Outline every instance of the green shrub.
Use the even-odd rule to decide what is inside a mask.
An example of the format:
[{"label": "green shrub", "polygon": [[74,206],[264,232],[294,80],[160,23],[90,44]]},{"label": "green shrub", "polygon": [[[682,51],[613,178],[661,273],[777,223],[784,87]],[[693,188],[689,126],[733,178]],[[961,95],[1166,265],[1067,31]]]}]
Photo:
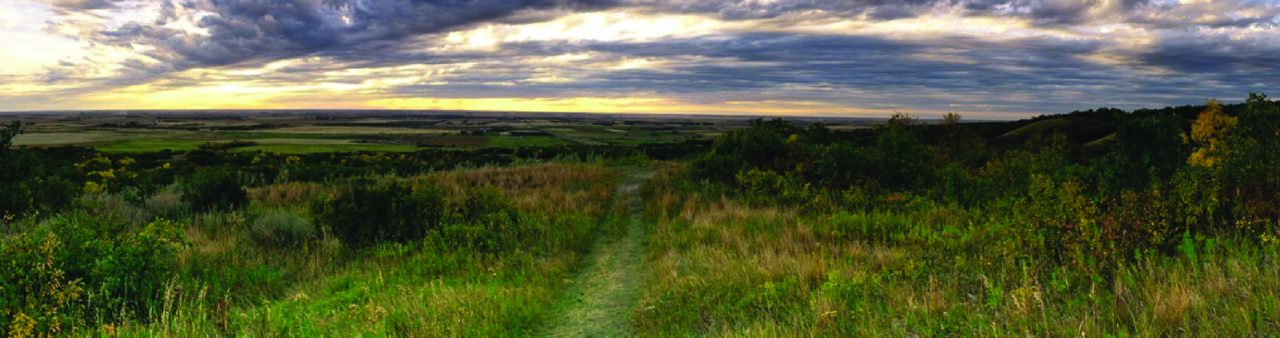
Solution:
[{"label": "green shrub", "polygon": [[1029,253],[1043,255],[1056,261],[1076,264],[1077,266],[1088,265],[1079,255],[1089,254],[1102,260],[1109,261],[1117,254],[1125,254],[1112,247],[1106,232],[1107,228],[1100,222],[1101,211],[1096,202],[1084,194],[1082,185],[1073,180],[1065,181],[1057,181],[1043,175],[1034,175],[1029,190],[1030,196],[1020,202],[1017,208],[1023,224],[1015,238],[1023,242],[1022,249]]},{"label": "green shrub", "polygon": [[493,252],[509,249],[518,245],[528,238],[536,229],[523,227],[517,211],[509,199],[499,190],[489,186],[471,191],[458,209],[458,213],[463,222],[459,224],[454,224],[447,228],[444,239],[454,246],[465,247],[480,251]]},{"label": "green shrub", "polygon": [[823,191],[804,182],[800,177],[793,175],[783,175],[770,171],[751,170],[740,172],[734,177],[741,197],[747,202],[754,205],[777,205],[798,206],[805,210],[822,210],[831,204]]},{"label": "green shrub", "polygon": [[235,172],[225,169],[208,168],[198,172],[185,182],[182,200],[190,204],[193,209],[201,211],[216,210],[233,210],[248,204],[248,196]]},{"label": "green shrub", "polygon": [[148,313],[158,307],[165,283],[172,277],[170,272],[178,250],[184,243],[180,226],[161,219],[138,228],[116,219],[91,217],[81,214],[56,216],[33,228],[0,241],[0,305],[0,336],[31,334],[57,334],[65,323],[68,328],[79,322],[113,322]]},{"label": "green shrub", "polygon": [[316,224],[326,229],[346,245],[355,248],[367,247],[378,243],[391,241],[404,242],[419,240],[440,229],[444,213],[444,198],[440,189],[436,187],[415,190],[404,184],[397,183],[381,186],[357,186],[346,189],[321,201],[312,209],[316,216]]},{"label": "green shrub", "polygon": [[176,219],[185,215],[188,209],[186,204],[182,200],[182,194],[176,189],[165,189],[160,191],[148,198],[143,203],[145,208],[151,213],[159,217],[170,219]]},{"label": "green shrub", "polygon": [[280,246],[297,245],[312,238],[315,230],[309,220],[298,214],[286,211],[270,211],[256,218],[248,230],[250,236],[257,244],[268,246]]}]

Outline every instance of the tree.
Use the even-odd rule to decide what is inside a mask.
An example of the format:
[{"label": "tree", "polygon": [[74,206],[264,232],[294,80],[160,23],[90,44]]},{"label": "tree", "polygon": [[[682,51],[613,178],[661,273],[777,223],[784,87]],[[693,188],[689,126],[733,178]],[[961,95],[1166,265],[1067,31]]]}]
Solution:
[{"label": "tree", "polygon": [[0,197],[0,222],[17,217],[22,213],[28,211],[31,201],[20,187],[24,181],[33,176],[30,172],[31,167],[28,159],[12,149],[12,141],[21,131],[21,121],[14,121],[0,131],[0,191],[4,192]]},{"label": "tree", "polygon": [[1182,121],[1180,117],[1170,114],[1166,114],[1137,119],[1121,125],[1115,135],[1111,151],[1100,162],[1106,181],[1114,194],[1126,189],[1134,190],[1147,188],[1153,180],[1164,181],[1173,176],[1186,162],[1187,154],[1187,147],[1182,137]]},{"label": "tree", "polygon": [[1239,122],[1229,135],[1226,144],[1229,151],[1220,161],[1219,175],[1224,178],[1226,191],[1230,192],[1229,200],[1233,203],[1238,217],[1245,221],[1268,220],[1272,222],[1280,220],[1280,207],[1274,203],[1275,196],[1280,193],[1280,175],[1276,174],[1280,167],[1280,105],[1263,94],[1251,93],[1245,107],[1238,116]]},{"label": "tree", "polygon": [[1210,98],[1206,103],[1208,107],[1201,113],[1192,127],[1190,135],[1183,134],[1183,141],[1196,147],[1188,159],[1189,164],[1198,166],[1213,167],[1223,158],[1229,156],[1229,149],[1226,144],[1228,138],[1234,131],[1238,123],[1237,118],[1229,116],[1224,113],[1220,102]]},{"label": "tree", "polygon": [[726,133],[716,140],[711,151],[693,163],[693,175],[698,178],[731,183],[737,172],[753,169],[783,173],[791,170],[794,163],[793,148],[788,140],[796,139],[804,131],[784,120],[775,118],[771,120],[755,119],[750,121],[751,128],[735,130]]},{"label": "tree", "polygon": [[986,141],[962,124],[962,115],[952,112],[943,116],[942,123],[939,127],[941,131],[941,138],[936,143],[933,166],[940,169],[955,165],[959,168],[981,166],[985,159]]},{"label": "tree", "polygon": [[904,113],[895,113],[887,123],[879,128],[875,147],[872,152],[871,164],[879,166],[874,175],[877,181],[883,186],[890,189],[915,189],[928,180],[932,173],[930,166],[932,154],[920,138],[917,132],[918,121],[912,116]]},{"label": "tree", "polygon": [[14,121],[0,131],[0,157],[3,157],[9,150],[12,146],[12,140],[21,133],[21,128],[22,124],[21,121]]}]

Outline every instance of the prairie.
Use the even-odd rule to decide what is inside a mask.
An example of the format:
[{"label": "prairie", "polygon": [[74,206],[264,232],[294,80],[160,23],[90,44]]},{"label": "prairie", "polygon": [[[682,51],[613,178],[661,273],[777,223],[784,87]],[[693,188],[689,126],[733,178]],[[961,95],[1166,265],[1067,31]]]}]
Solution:
[{"label": "prairie", "polygon": [[[279,336],[374,337],[814,337],[943,336],[1266,337],[1280,335],[1280,202],[1279,103],[1254,93],[1248,102],[1133,111],[1102,109],[1018,121],[962,123],[958,114],[930,124],[901,113],[874,127],[757,119],[736,123],[539,119],[351,119],[335,122],[328,116],[242,120],[240,116],[213,116],[169,126],[103,119],[83,124],[85,135],[65,131],[72,122],[11,123],[0,132],[0,334],[0,336],[189,337]],[[403,125],[429,125],[458,132],[442,136],[360,134]],[[207,122],[234,130],[165,129]],[[14,142],[90,144],[95,146],[9,146]],[[344,133],[281,133],[278,129],[340,131]],[[714,140],[688,136],[713,132]]]}]

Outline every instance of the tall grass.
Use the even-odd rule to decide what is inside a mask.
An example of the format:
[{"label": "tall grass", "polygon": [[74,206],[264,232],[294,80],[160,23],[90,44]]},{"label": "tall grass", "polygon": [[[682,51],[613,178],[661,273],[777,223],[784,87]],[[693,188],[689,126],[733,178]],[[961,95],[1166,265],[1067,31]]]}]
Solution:
[{"label": "tall grass", "polygon": [[1015,237],[1020,219],[932,204],[909,211],[812,213],[792,208],[743,203],[695,188],[673,170],[660,174],[644,188],[647,214],[655,221],[649,233],[651,281],[639,306],[632,312],[632,322],[642,336],[764,336],[789,337],[820,336],[1126,336],[1152,337],[1175,336],[1233,337],[1279,335],[1280,327],[1280,269],[1275,269],[1276,246],[1247,240],[1188,238],[1186,248],[1175,254],[1152,254],[1118,261],[1109,275],[1078,266],[1057,266],[1024,254]]},{"label": "tall grass", "polygon": [[[367,336],[424,337],[449,336],[525,336],[542,329],[553,303],[586,250],[600,232],[620,174],[599,165],[559,163],[432,173],[407,177],[385,176],[322,184],[277,183],[247,190],[249,205],[237,211],[199,211],[188,207],[173,188],[136,203],[111,194],[89,195],[82,202],[86,217],[120,220],[119,229],[135,229],[157,218],[173,219],[180,226],[183,242],[166,268],[173,273],[153,302],[129,313],[106,313],[57,328],[59,335],[129,337],[324,336],[338,337]],[[441,232],[416,241],[383,243],[366,248],[349,247],[325,228],[314,226],[311,203],[339,192],[342,184],[402,184],[414,187],[440,187],[450,222],[472,222],[471,228],[449,224]],[[446,229],[509,231],[505,226],[519,226],[519,244],[497,248],[457,242]],[[109,301],[111,296],[87,290],[83,302]],[[506,242],[515,238],[492,239]]]}]

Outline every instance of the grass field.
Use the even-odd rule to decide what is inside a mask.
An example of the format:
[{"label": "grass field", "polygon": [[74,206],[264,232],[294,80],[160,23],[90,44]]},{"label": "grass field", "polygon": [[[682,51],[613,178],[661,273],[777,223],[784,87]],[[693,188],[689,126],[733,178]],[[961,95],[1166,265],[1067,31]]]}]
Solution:
[{"label": "grass field", "polygon": [[[536,231],[522,236],[542,236],[513,251],[485,251],[478,248],[443,246],[437,239],[407,244],[389,244],[353,251],[326,234],[283,252],[256,239],[253,230],[273,213],[307,215],[306,200],[334,192],[334,185],[292,183],[259,187],[250,192],[251,204],[245,211],[189,214],[179,222],[195,222],[186,232],[191,245],[180,254],[181,274],[170,283],[154,323],[131,323],[77,331],[77,335],[131,337],[180,336],[291,336],[354,337],[527,336],[546,330],[562,293],[598,233],[613,232],[611,203],[619,176],[614,170],[592,165],[550,165],[448,172],[402,178],[382,178],[382,183],[401,182],[417,186],[440,185],[451,200],[462,202],[476,187],[494,187],[510,200],[525,228]],[[104,195],[92,204],[112,207],[93,210],[98,214],[143,212]]]},{"label": "grass field", "polygon": [[13,143],[19,145],[42,146],[48,146],[91,143],[120,140],[128,137],[128,135],[108,132],[61,132],[59,133],[31,133],[19,135],[14,139]]},{"label": "grass field", "polygon": [[159,138],[139,138],[141,139],[122,140],[90,145],[103,152],[149,152],[160,151],[165,149],[174,150],[193,150],[209,141],[183,141]]},{"label": "grass field", "polygon": [[[21,135],[14,140],[16,145],[41,146],[75,145],[93,147],[105,152],[144,152],[165,150],[192,150],[207,142],[250,141],[259,143],[259,146],[242,148],[238,151],[266,151],[286,153],[347,152],[356,151],[386,151],[390,152],[413,151],[420,140],[427,140],[427,144],[435,142],[444,147],[536,147],[575,144],[598,145],[632,145],[676,142],[683,140],[683,136],[668,133],[621,130],[589,125],[552,125],[556,127],[544,128],[555,136],[511,136],[490,132],[484,144],[456,135],[456,130],[366,126],[326,126],[306,125],[246,131],[214,131],[164,130],[156,129],[49,132],[34,132]],[[376,140],[396,142],[401,144],[376,144],[353,142],[359,140]],[[43,126],[47,130],[73,129],[74,125]],[[451,136],[459,141],[449,141]]]},{"label": "grass field", "polygon": [[[1233,126],[1280,126],[1280,106],[1255,100],[1249,109],[1228,117],[1212,103],[1193,121],[1176,114],[1148,117],[1115,111],[1115,131],[1084,123],[1026,126],[958,123],[924,124],[901,113],[879,128],[834,133],[819,126],[798,126],[781,119],[751,121],[749,129],[728,131],[714,141],[643,147],[584,147],[575,145],[668,142],[715,129],[699,123],[572,124],[553,119],[504,124],[504,128],[479,130],[489,122],[461,121],[468,135],[433,136],[260,131],[156,130],[130,125],[126,130],[24,135],[26,144],[87,144],[112,152],[188,149],[210,142],[255,141],[255,146],[184,153],[122,154],[19,148],[0,150],[0,164],[8,175],[0,208],[0,336],[157,337],[1000,337],[1280,337],[1280,220],[1279,142],[1269,129]],[[287,155],[362,149],[377,153]],[[438,147],[418,150],[409,143],[438,140]],[[553,136],[508,136],[533,128]],[[484,148],[565,145],[532,149]]]},{"label": "grass field", "polygon": [[457,130],[433,129],[421,129],[396,127],[374,126],[300,126],[260,130],[265,133],[292,134],[351,134],[368,135],[391,134],[429,134],[433,135],[456,134]]},{"label": "grass field", "polygon": [[418,150],[418,147],[411,145],[387,144],[365,144],[345,142],[344,143],[328,144],[281,143],[269,144],[264,144],[236,149],[235,151],[250,152],[259,151],[274,152],[289,154],[340,152],[370,151],[379,152],[410,152]]},{"label": "grass field", "polygon": [[494,135],[489,137],[489,145],[496,147],[527,147],[550,146],[568,144],[570,143],[552,136],[502,136]]},{"label": "grass field", "polygon": [[[1280,273],[1269,260],[1280,255],[1277,245],[1258,246],[1246,240],[1190,241],[1178,256],[1146,256],[1105,275],[1063,267],[1040,271],[1035,261],[1004,259],[1011,249],[999,243],[1010,234],[1014,221],[982,217],[979,213],[935,204],[908,213],[880,211],[865,213],[808,214],[794,208],[749,205],[733,199],[712,198],[679,188],[667,178],[671,171],[662,173],[645,190],[647,213],[655,220],[646,240],[651,245],[647,268],[653,274],[631,319],[640,336],[789,337],[930,337],[934,336],[999,337],[1010,336],[1167,337],[1171,336],[1226,337],[1274,336],[1280,333]],[[878,229],[899,234],[889,237],[858,235],[877,233]]]}]

